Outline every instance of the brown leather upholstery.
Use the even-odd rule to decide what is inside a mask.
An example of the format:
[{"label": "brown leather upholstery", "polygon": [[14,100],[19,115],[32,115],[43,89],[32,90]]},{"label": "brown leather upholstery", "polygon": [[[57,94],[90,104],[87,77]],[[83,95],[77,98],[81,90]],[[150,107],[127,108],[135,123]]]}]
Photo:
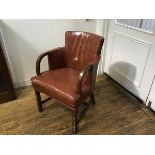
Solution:
[{"label": "brown leather upholstery", "polygon": [[82,91],[83,95],[81,96],[78,94],[77,89],[78,80],[80,72],[80,71],[75,69],[69,68],[60,68],[62,69],[57,69],[52,71],[46,72],[38,76],[32,78],[33,83],[33,87],[37,90],[46,94],[62,102],[68,106],[75,109],[80,102],[81,99],[83,99],[89,95],[90,89],[90,85],[86,84],[86,81],[82,86]]},{"label": "brown leather upholstery", "polygon": [[66,67],[65,56],[65,49],[63,46],[62,48],[58,48],[53,50],[49,55],[48,57],[49,69],[50,70],[61,68]]},{"label": "brown leather upholstery", "polygon": [[[68,31],[65,35],[65,47],[61,47],[48,51],[44,53],[39,56],[36,62],[36,68],[37,76],[31,78],[32,82],[36,95],[37,102],[39,111],[42,111],[42,103],[40,95],[40,92],[44,93],[53,98],[60,101],[68,107],[76,112],[80,103],[84,102],[85,99],[90,96],[93,103],[95,103],[94,96],[94,86],[97,68],[100,58],[100,54],[104,39],[100,36],[90,33],[86,32],[82,32]],[[49,70],[40,74],[40,63],[44,56],[48,57]],[[74,131],[76,127],[75,121],[74,119],[73,123]],[[76,116],[74,112],[73,116]]]},{"label": "brown leather upholstery", "polygon": [[100,54],[101,46],[103,38],[94,34],[87,33],[75,32],[66,32],[65,44],[66,56],[66,64],[69,68],[70,67],[81,70],[84,67],[92,61]]}]

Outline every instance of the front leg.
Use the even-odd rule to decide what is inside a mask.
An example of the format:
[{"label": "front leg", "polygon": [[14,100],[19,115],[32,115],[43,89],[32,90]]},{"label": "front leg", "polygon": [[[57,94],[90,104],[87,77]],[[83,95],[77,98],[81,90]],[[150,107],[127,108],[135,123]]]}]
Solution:
[{"label": "front leg", "polygon": [[72,110],[72,134],[75,134],[77,131],[77,122],[78,124],[77,118],[78,114],[78,110],[76,109],[77,110]]},{"label": "front leg", "polygon": [[40,92],[39,92],[35,90],[34,89],[35,93],[36,99],[38,110],[40,112],[44,111],[43,110],[41,100]]}]

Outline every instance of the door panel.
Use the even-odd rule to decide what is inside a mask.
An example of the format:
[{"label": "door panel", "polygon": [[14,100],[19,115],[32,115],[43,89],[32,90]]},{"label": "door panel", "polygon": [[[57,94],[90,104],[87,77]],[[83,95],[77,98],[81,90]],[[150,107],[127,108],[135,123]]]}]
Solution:
[{"label": "door panel", "polygon": [[110,75],[113,79],[120,83],[120,84],[142,100],[146,102],[146,101],[154,74],[153,59],[152,59],[155,55],[153,51],[155,48],[155,39],[154,35],[152,35],[122,26],[115,23],[115,20],[110,20],[110,24],[109,31],[107,47],[105,62],[105,72]]},{"label": "door panel", "polygon": [[147,104],[151,109],[155,111],[155,76],[154,78],[151,89],[150,88],[150,92],[147,100]]},{"label": "door panel", "polygon": [[139,87],[141,82],[145,66],[147,59],[149,53],[150,45],[128,36],[117,33],[114,33],[113,38],[113,45],[112,50],[113,48],[112,54],[112,58],[110,64],[110,68],[128,80],[132,83]]}]

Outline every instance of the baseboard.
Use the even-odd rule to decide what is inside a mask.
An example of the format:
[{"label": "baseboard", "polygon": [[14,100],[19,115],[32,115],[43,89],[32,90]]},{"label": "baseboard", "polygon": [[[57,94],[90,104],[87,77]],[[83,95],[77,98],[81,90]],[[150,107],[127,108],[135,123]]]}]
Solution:
[{"label": "baseboard", "polygon": [[131,99],[133,96],[133,99],[137,99],[139,102],[143,102],[145,105],[145,101],[144,101],[140,98],[134,94],[130,91],[128,90],[118,82],[115,80],[109,75],[105,72],[104,71],[104,75],[105,75],[111,79],[117,86],[121,88],[122,89],[120,89],[122,93],[127,94],[125,95],[130,96]]},{"label": "baseboard", "polygon": [[24,81],[19,81],[14,83],[14,87],[16,88],[23,87],[31,85],[31,81],[30,80],[26,80]]}]

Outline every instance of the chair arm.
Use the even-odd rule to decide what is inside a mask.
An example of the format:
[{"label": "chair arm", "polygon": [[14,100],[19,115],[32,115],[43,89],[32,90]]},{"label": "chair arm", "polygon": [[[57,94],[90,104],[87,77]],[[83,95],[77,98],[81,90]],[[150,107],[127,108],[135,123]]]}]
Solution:
[{"label": "chair arm", "polygon": [[37,58],[36,65],[36,72],[37,76],[41,74],[40,71],[40,64],[42,60],[45,56],[48,56],[54,52],[61,51],[59,50],[64,49],[64,47],[58,47],[60,48],[56,48],[43,53]]},{"label": "chair arm", "polygon": [[[90,63],[85,67],[84,66],[84,70],[83,68],[82,71],[80,73],[77,87],[77,90],[80,95],[82,95],[82,83],[85,76],[88,71],[92,72],[91,73],[91,76],[93,76],[93,68],[98,62],[99,64],[100,58],[101,57],[96,57],[98,58],[94,61]],[[91,86],[91,83],[90,84]]]}]

